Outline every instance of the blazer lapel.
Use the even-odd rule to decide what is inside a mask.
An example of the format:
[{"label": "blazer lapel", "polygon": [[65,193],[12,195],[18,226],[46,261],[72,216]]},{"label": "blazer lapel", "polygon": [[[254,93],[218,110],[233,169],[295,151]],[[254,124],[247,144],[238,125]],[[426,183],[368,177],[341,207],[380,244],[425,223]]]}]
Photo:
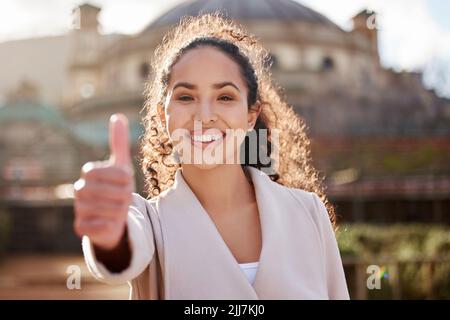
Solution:
[{"label": "blazer lapel", "polygon": [[174,185],[166,192],[159,196],[159,211],[163,233],[165,268],[166,294],[169,299],[246,299],[251,300],[258,299],[256,292],[249,282],[206,211],[185,181],[179,168],[176,173]]},{"label": "blazer lapel", "polygon": [[[272,181],[266,174],[255,168],[248,167],[253,181],[260,218],[262,239],[262,249],[258,268],[253,286],[249,282],[209,216],[183,178],[180,167],[176,172],[174,185],[160,196],[158,202],[164,245],[166,295],[168,299],[258,299],[313,297],[317,290],[314,285],[324,279],[316,278],[318,274],[317,265],[323,263],[313,258],[305,259],[305,257],[315,257],[320,250],[315,244],[317,235],[306,214],[300,214],[299,210],[303,211],[286,188]],[[305,281],[299,282],[294,279],[301,279],[303,274],[310,278]]]},{"label": "blazer lapel", "polygon": [[260,266],[253,286],[260,299],[321,299],[327,296],[324,276],[325,272],[321,269],[326,265],[321,253],[324,249],[320,247],[320,239],[307,209],[302,202],[298,202],[293,196],[290,189],[272,181],[268,175],[258,169],[250,167],[253,182],[257,199],[263,233],[263,248]]}]

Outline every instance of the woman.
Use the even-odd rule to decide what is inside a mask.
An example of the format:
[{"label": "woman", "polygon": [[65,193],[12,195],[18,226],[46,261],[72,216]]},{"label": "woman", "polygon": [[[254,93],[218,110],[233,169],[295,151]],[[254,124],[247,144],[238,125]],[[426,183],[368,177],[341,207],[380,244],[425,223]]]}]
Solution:
[{"label": "woman", "polygon": [[88,268],[97,279],[110,283],[128,282],[131,286],[130,298],[139,299],[349,299],[341,260],[334,234],[334,210],[325,197],[317,172],[311,164],[309,145],[303,122],[286,103],[271,80],[269,55],[256,39],[231,22],[217,14],[185,19],[168,34],[155,52],[152,78],[147,87],[146,115],[144,121],[146,133],[141,146],[143,157],[142,162],[149,200],[133,192],[134,183],[128,144],[127,119],[122,115],[112,115],[110,125],[110,144],[112,155],[110,161],[89,163],[82,167],[81,177],[75,184],[75,230],[83,239],[83,249]]}]

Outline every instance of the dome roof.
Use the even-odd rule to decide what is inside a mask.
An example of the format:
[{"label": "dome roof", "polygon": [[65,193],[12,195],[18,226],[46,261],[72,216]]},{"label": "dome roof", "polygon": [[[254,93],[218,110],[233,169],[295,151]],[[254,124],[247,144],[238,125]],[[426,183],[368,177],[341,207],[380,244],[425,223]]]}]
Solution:
[{"label": "dome roof", "polygon": [[149,31],[153,28],[177,24],[183,16],[195,16],[201,13],[212,13],[218,11],[222,12],[229,18],[242,20],[259,19],[293,21],[305,21],[329,26],[335,28],[340,28],[323,15],[293,0],[198,0],[188,0],[176,6],[156,19],[145,28],[144,32]]}]

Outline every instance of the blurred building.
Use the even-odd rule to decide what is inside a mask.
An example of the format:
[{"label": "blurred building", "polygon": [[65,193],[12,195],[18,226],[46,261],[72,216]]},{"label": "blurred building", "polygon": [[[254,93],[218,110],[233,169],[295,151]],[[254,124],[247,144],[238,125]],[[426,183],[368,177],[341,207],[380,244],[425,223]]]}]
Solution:
[{"label": "blurred building", "polygon": [[[274,79],[283,87],[291,105],[306,120],[313,143],[313,156],[317,166],[326,174],[329,194],[337,205],[339,215],[345,220],[397,221],[402,220],[433,221],[449,221],[450,174],[450,101],[423,87],[420,73],[397,72],[385,69],[380,65],[376,24],[376,14],[365,10],[353,17],[353,31],[345,31],[324,16],[292,0],[198,0],[183,2],[154,20],[143,31],[133,35],[104,35],[100,33],[97,17],[101,9],[87,3],[74,10],[75,28],[64,36],[14,41],[0,44],[1,77],[0,82],[0,123],[1,169],[0,192],[1,209],[15,219],[19,212],[42,212],[46,215],[36,217],[36,223],[47,224],[42,219],[53,221],[53,231],[71,219],[70,185],[77,177],[82,163],[89,160],[102,159],[108,156],[108,117],[115,112],[124,112],[130,119],[134,154],[137,161],[137,142],[144,129],[141,125],[144,84],[150,73],[149,61],[155,48],[166,32],[184,16],[219,10],[243,24],[262,41],[272,54]],[[29,239],[26,232],[13,231],[14,240]],[[13,225],[24,225],[23,219]],[[38,248],[48,248],[46,242]],[[144,194],[141,183],[137,188]]]}]

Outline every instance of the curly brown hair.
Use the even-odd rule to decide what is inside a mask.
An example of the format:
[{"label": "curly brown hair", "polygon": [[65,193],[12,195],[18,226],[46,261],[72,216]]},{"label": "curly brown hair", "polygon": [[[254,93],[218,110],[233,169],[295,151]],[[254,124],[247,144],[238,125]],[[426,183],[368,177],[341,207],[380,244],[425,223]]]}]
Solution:
[{"label": "curly brown hair", "polygon": [[152,70],[151,77],[146,84],[145,92],[146,100],[144,107],[145,115],[143,119],[145,133],[140,142],[141,164],[145,179],[145,188],[149,198],[157,196],[173,184],[175,172],[181,166],[173,157],[173,146],[158,113],[158,105],[163,107],[167,88],[167,77],[172,67],[187,47],[195,41],[201,38],[216,39],[232,44],[238,48],[240,53],[247,58],[250,63],[257,80],[257,98],[261,105],[261,112],[258,119],[259,127],[267,128],[269,142],[274,128],[279,129],[279,155],[278,172],[270,176],[272,180],[288,187],[297,188],[316,193],[324,203],[327,209],[330,220],[335,228],[336,222],[334,207],[328,200],[322,183],[323,179],[313,165],[310,153],[310,141],[306,133],[306,126],[303,119],[288,104],[281,88],[272,81],[270,52],[261,45],[256,37],[244,31],[243,27],[219,13],[201,15],[196,17],[184,17],[178,25],[166,34],[161,43],[156,49],[152,61]]}]

